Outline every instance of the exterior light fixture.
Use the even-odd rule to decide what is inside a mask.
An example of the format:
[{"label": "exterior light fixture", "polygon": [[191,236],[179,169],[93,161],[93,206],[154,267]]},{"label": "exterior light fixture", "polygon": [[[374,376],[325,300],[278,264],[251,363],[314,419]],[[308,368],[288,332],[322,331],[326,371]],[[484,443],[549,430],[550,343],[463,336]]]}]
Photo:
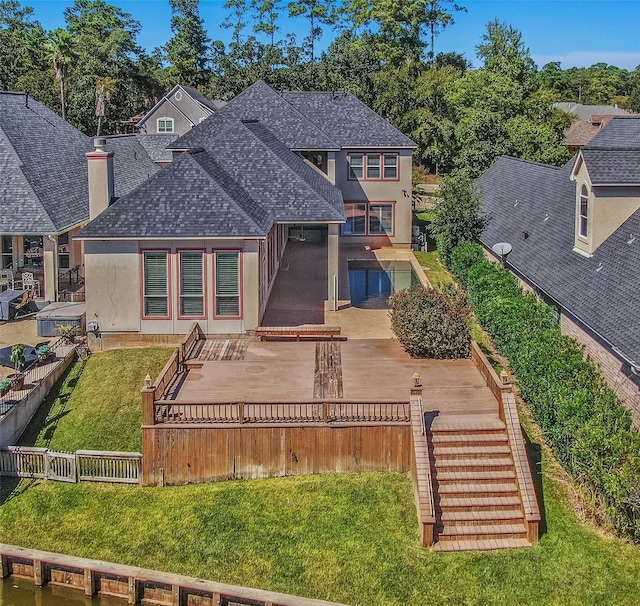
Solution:
[{"label": "exterior light fixture", "polygon": [[144,382],[145,388],[150,388],[152,385],[152,379],[150,375],[151,374],[147,374],[144,379]]}]

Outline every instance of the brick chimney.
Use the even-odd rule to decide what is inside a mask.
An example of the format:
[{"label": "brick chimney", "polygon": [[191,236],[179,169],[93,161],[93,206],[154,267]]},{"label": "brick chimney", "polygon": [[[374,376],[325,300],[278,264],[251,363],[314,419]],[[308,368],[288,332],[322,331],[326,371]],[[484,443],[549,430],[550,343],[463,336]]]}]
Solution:
[{"label": "brick chimney", "polygon": [[89,218],[92,220],[105,210],[112,203],[114,196],[114,189],[113,152],[105,151],[106,139],[102,137],[94,137],[94,143],[95,151],[86,153],[88,165]]}]

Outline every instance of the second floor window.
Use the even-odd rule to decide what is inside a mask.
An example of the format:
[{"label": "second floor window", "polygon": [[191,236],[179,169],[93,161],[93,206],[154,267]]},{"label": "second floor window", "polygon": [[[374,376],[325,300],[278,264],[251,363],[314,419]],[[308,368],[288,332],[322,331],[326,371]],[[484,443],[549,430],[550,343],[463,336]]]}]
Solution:
[{"label": "second floor window", "polygon": [[584,238],[588,237],[587,236],[588,220],[588,190],[584,184],[581,189],[580,196],[579,221],[579,235]]},{"label": "second floor window", "polygon": [[174,133],[174,122],[173,118],[165,117],[157,119],[157,133]]},{"label": "second floor window", "polygon": [[373,181],[390,180],[398,180],[399,176],[399,162],[397,153],[385,153],[383,154],[374,152],[368,153],[357,153],[350,153],[348,157],[348,178],[351,180],[369,180]]}]

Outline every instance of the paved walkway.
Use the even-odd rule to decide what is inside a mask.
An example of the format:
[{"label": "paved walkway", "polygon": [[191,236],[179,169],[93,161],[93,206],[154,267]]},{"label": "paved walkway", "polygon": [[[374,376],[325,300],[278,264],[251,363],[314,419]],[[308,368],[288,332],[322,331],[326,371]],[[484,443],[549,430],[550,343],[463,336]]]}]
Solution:
[{"label": "paved walkway", "polygon": [[[337,343],[339,356],[332,350],[333,360],[326,364],[326,374],[338,387],[334,393],[348,401],[366,401],[389,400],[408,401],[414,373],[419,372],[424,389],[424,409],[440,411],[438,415],[489,415],[495,418],[498,412],[497,402],[471,360],[413,360],[405,353],[397,342],[389,339],[355,340]],[[321,391],[318,384],[319,354],[324,349],[315,342],[264,342],[249,339],[242,359],[222,360],[202,360],[202,368],[191,370],[175,395],[176,401],[223,402],[292,402],[311,401]],[[339,368],[334,364],[337,357]]]}]

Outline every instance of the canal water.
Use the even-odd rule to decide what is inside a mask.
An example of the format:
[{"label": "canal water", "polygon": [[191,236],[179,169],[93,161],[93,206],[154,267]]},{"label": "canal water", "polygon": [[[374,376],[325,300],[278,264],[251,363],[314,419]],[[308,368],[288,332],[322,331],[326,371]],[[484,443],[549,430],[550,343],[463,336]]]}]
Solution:
[{"label": "canal water", "polygon": [[13,577],[9,577],[0,581],[0,606],[122,606],[128,603],[124,600],[119,600],[107,598],[90,598],[84,595],[83,591],[63,587],[47,586],[40,588],[35,587],[32,581],[24,579],[17,579]]}]

